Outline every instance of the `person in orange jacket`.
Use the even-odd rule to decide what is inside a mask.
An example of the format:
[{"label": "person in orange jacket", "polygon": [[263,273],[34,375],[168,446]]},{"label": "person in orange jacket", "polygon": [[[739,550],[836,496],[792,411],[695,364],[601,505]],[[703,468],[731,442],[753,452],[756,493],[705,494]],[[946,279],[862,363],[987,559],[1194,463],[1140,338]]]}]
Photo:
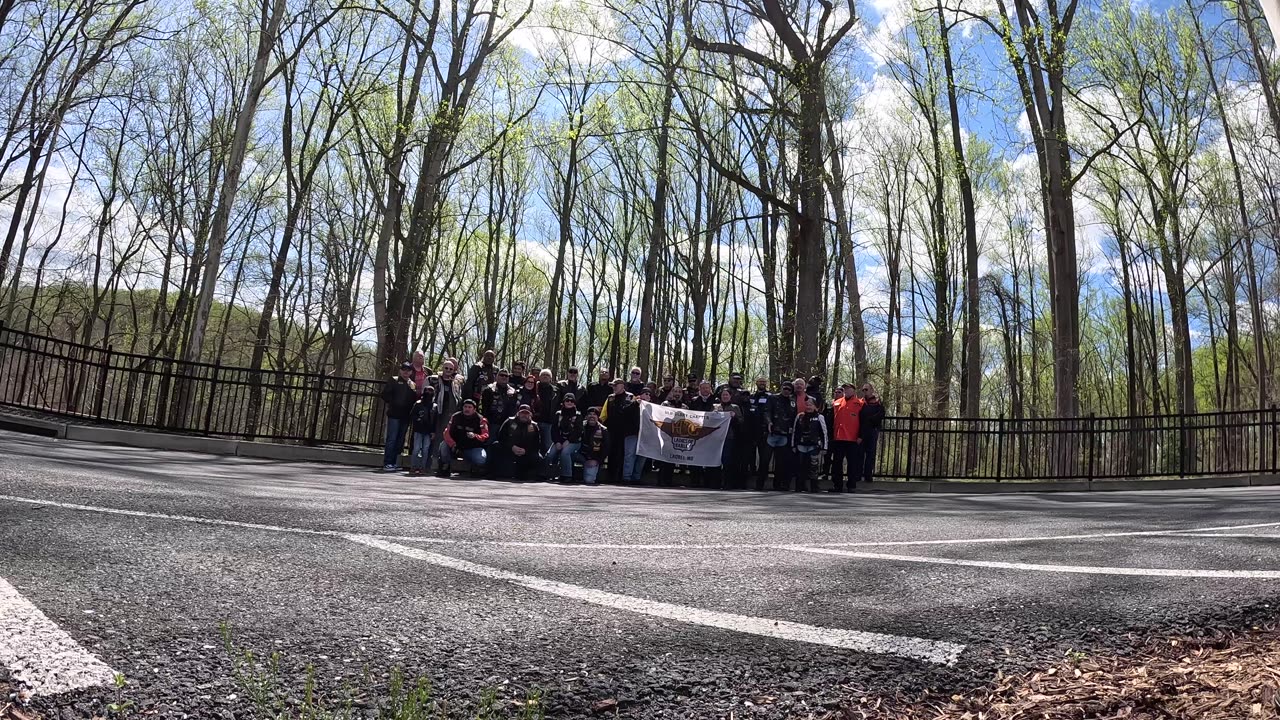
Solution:
[{"label": "person in orange jacket", "polygon": [[855,484],[861,475],[862,468],[860,463],[861,455],[859,444],[859,416],[864,403],[857,395],[857,388],[855,384],[846,382],[842,386],[842,396],[834,400],[832,405],[833,419],[832,466],[831,475],[833,483],[832,493],[853,492]]}]

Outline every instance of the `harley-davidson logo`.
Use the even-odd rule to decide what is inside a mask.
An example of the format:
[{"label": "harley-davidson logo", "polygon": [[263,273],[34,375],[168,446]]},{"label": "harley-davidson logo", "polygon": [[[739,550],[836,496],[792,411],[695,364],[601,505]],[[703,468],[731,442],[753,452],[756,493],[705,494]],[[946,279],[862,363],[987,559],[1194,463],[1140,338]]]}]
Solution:
[{"label": "harley-davidson logo", "polygon": [[664,433],[671,438],[673,447],[678,451],[686,453],[692,450],[697,441],[713,433],[716,428],[709,428],[697,422],[681,412],[675,412],[668,421],[653,420],[654,424]]}]

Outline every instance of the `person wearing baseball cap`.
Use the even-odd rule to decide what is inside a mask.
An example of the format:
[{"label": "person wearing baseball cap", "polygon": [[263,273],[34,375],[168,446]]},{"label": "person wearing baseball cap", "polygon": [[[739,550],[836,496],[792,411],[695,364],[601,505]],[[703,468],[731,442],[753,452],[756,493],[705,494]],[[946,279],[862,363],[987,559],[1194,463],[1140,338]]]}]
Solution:
[{"label": "person wearing baseball cap", "polygon": [[553,444],[546,454],[546,465],[551,472],[558,472],[559,482],[566,483],[572,481],[574,472],[574,456],[581,444],[583,425],[582,417],[577,408],[577,396],[571,392],[562,397],[561,408],[556,414],[553,429]]},{"label": "person wearing baseball cap", "polygon": [[418,392],[412,378],[414,365],[407,361],[400,364],[398,375],[389,379],[384,385],[380,396],[385,405],[386,419],[386,430],[383,461],[383,471],[392,472],[399,470],[400,457],[404,450],[413,407],[418,398]]},{"label": "person wearing baseball cap", "polygon": [[627,383],[620,378],[613,381],[613,394],[606,399],[601,409],[599,421],[607,427],[621,422],[618,432],[610,427],[610,434],[616,441],[609,444],[607,466],[611,482],[620,484],[625,482],[624,472],[625,452],[624,443],[619,439],[623,436],[619,432],[625,433],[625,417],[634,401],[632,393],[627,391]]},{"label": "person wearing baseball cap", "polygon": [[488,349],[483,352],[480,362],[478,362],[469,369],[464,387],[464,393],[466,397],[470,397],[476,401],[480,401],[483,389],[494,381],[496,369],[494,364],[496,357],[495,350]]},{"label": "person wearing baseball cap", "polygon": [[641,419],[641,401],[652,402],[652,393],[646,386],[636,394],[633,401],[624,409],[609,428],[615,442],[623,446],[621,480],[622,484],[640,484],[643,479],[645,467],[645,458],[636,455]]},{"label": "person wearing baseball cap", "polygon": [[772,452],[767,442],[768,434],[768,418],[773,396],[769,391],[768,378],[759,375],[755,380],[756,390],[748,396],[745,407],[746,413],[746,420],[744,424],[744,444],[746,451],[747,472],[756,474],[755,489],[762,492],[765,488]]},{"label": "person wearing baseball cap", "polygon": [[857,386],[851,382],[846,382],[841,385],[841,396],[833,400],[831,409],[833,421],[831,451],[830,455],[832,459],[831,476],[833,483],[832,493],[845,493],[853,491],[862,469],[860,463],[861,455],[858,442],[859,434],[859,416],[864,403],[857,395]]},{"label": "person wearing baseball cap", "polygon": [[700,382],[700,374],[693,372],[689,372],[686,377],[686,384],[684,388],[684,399],[686,403],[698,394]]},{"label": "person wearing baseball cap", "polygon": [[488,463],[488,455],[486,448],[490,435],[489,426],[485,418],[477,411],[475,401],[469,397],[462,401],[461,409],[452,416],[444,434],[445,443],[441,448],[440,467],[438,473],[440,477],[449,477],[451,473],[451,462],[459,457],[465,459],[470,466],[472,476],[476,477],[485,471]]},{"label": "person wearing baseball cap", "polygon": [[541,442],[541,431],[538,425],[533,419],[531,405],[522,403],[518,408],[514,417],[507,419],[500,428],[498,436],[498,444],[509,468],[510,476],[519,483],[529,480],[531,475],[542,463]]}]

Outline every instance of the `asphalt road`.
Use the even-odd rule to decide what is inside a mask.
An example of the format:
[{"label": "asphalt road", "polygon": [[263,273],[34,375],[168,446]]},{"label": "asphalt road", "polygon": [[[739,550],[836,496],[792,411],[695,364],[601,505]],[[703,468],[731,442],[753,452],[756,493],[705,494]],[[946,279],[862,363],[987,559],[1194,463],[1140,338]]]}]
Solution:
[{"label": "asphalt road", "polygon": [[[128,685],[36,694],[31,702],[52,717],[88,717],[123,699],[156,717],[249,718],[254,713],[219,637],[219,625],[229,624],[238,648],[280,653],[281,676],[297,684],[311,665],[321,689],[335,696],[369,690],[357,703],[372,702],[394,668],[432,679],[437,695],[461,710],[491,686],[506,700],[541,688],[551,717],[586,717],[600,701],[617,700],[619,716],[640,718],[809,717],[864,693],[950,692],[1075,652],[1121,652],[1148,634],[1194,632],[1273,619],[1280,596],[1280,488],[1131,493],[967,495],[805,495],[418,479],[334,466],[293,464],[81,444],[0,432],[0,580],[95,658],[128,680]],[[0,659],[5,657],[4,594],[0,591]]]}]

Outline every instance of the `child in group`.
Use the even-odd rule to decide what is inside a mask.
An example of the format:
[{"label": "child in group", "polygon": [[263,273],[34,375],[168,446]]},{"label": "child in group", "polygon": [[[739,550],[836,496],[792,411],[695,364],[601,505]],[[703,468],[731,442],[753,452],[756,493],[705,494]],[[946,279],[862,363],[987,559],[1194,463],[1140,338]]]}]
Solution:
[{"label": "child in group", "polygon": [[579,454],[583,464],[583,476],[585,485],[596,485],[600,468],[608,457],[609,445],[610,440],[608,428],[600,422],[600,408],[592,407],[587,410],[582,432],[582,439]]},{"label": "child in group", "polygon": [[812,395],[798,400],[805,403],[805,412],[796,417],[792,439],[796,475],[795,492],[809,492],[811,480],[816,490],[816,481],[814,477],[814,465],[818,463],[822,454],[827,450],[829,436],[825,419],[818,408],[818,402]]},{"label": "child in group", "polygon": [[435,431],[439,417],[439,409],[435,400],[436,389],[427,383],[422,389],[422,394],[411,410],[410,419],[413,433],[412,440],[409,476],[425,475],[429,472]]}]

